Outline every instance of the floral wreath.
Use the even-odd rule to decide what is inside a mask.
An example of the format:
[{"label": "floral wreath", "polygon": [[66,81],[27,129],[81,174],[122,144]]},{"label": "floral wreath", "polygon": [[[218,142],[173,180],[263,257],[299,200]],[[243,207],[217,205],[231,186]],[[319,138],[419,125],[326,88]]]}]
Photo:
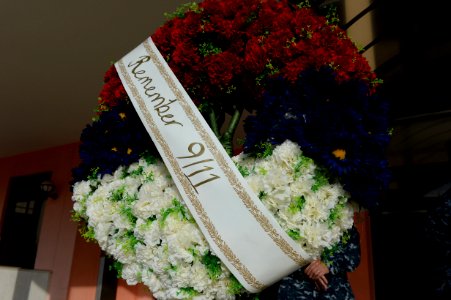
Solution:
[{"label": "floral wreath", "polygon": [[[340,240],[345,242],[347,231],[353,224],[353,203],[370,208],[377,206],[377,198],[388,183],[387,162],[383,153],[389,140],[386,103],[376,93],[380,82],[358,49],[336,22],[336,15],[321,16],[306,2],[267,0],[207,0],[181,6],[151,37],[173,71],[230,155],[234,149],[232,138],[244,110],[252,113],[245,121],[245,138],[242,153],[233,158],[238,169],[283,229],[313,257],[330,255]],[[113,65],[106,73],[94,120],[82,132],[80,150],[81,163],[73,172],[74,219],[79,222],[84,238],[98,242],[101,248],[115,259],[119,275],[132,285],[143,281],[158,299],[189,299],[199,295],[209,299],[234,299],[247,293],[211,250],[185,205],[129,99]]]}]

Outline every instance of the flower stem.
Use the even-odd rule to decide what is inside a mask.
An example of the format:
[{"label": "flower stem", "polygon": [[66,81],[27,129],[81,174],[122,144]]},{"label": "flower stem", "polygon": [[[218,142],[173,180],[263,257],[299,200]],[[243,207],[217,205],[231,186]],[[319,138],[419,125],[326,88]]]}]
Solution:
[{"label": "flower stem", "polygon": [[225,149],[227,153],[231,156],[233,155],[233,137],[236,129],[239,123],[242,113],[243,109],[235,109],[235,110],[232,116],[227,129],[221,137],[220,140]]},{"label": "flower stem", "polygon": [[219,131],[217,119],[216,114],[214,108],[210,109],[209,117],[210,121],[210,126],[214,134],[219,138],[220,136],[220,131]]}]

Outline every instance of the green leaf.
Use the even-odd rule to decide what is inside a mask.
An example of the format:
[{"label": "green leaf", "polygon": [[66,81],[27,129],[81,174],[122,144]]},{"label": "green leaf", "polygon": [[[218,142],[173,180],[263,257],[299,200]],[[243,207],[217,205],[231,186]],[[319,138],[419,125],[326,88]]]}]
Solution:
[{"label": "green leaf", "polygon": [[137,177],[142,175],[143,174],[143,170],[144,170],[143,166],[139,166],[138,168],[129,172],[129,175],[133,177]]},{"label": "green leaf", "polygon": [[263,142],[256,146],[256,157],[259,158],[265,158],[271,156],[273,152],[274,148],[274,147],[271,143],[267,142]]},{"label": "green leaf", "polygon": [[230,275],[229,280],[228,292],[233,295],[241,294],[244,290],[244,288],[238,280],[232,275]]},{"label": "green leaf", "polygon": [[117,273],[117,278],[121,278],[122,276],[122,274],[123,264],[118,261],[114,261],[112,265],[109,266],[109,270],[115,270]]},{"label": "green leaf", "polygon": [[235,162],[235,164],[238,170],[241,174],[244,178],[245,177],[250,175],[250,170],[246,167],[239,164]]},{"label": "green leaf", "polygon": [[129,253],[135,253],[135,247],[138,243],[142,243],[142,241],[141,241],[135,236],[134,235],[133,231],[128,231],[125,235],[125,240],[121,243],[122,249],[124,252]]},{"label": "green leaf", "polygon": [[299,230],[291,229],[290,228],[287,232],[288,235],[294,240],[299,240],[301,237]]},{"label": "green leaf", "polygon": [[202,264],[204,264],[207,270],[209,277],[214,280],[218,279],[221,274],[222,274],[221,263],[220,259],[212,254],[209,250],[207,253],[202,256],[201,260]]},{"label": "green leaf", "polygon": [[100,169],[99,167],[94,167],[96,168],[91,168],[91,172],[87,179],[90,180],[97,180],[98,173]]},{"label": "green leaf", "polygon": [[95,236],[95,232],[93,227],[89,226],[84,226],[79,229],[81,235],[85,240],[89,242],[94,241],[96,241]]},{"label": "green leaf", "polygon": [[125,192],[125,186],[122,186],[112,192],[110,197],[109,197],[111,201],[118,202],[123,200]]},{"label": "green leaf", "polygon": [[164,13],[165,18],[169,20],[176,18],[184,18],[186,12],[191,11],[198,13],[200,13],[202,10],[198,5],[196,2],[190,2],[180,5],[174,12],[170,13]]},{"label": "green leaf", "polygon": [[205,42],[200,44],[198,49],[199,49],[200,54],[205,57],[208,56],[221,53],[222,51],[222,49],[214,45],[213,43],[209,42]]},{"label": "green leaf", "polygon": [[321,187],[326,185],[329,184],[328,175],[327,177],[327,172],[325,169],[316,167],[315,172],[313,179],[315,181],[311,188],[314,192],[318,191]]},{"label": "green leaf", "polygon": [[329,227],[333,227],[332,226],[339,218],[341,218],[341,214],[345,206],[345,203],[343,202],[338,202],[330,211],[328,219]]},{"label": "green leaf", "polygon": [[144,159],[147,163],[148,165],[152,165],[156,163],[157,162],[157,158],[151,154],[148,150],[147,150],[140,154],[140,157]]},{"label": "green leaf", "polygon": [[297,212],[301,211],[305,205],[306,201],[305,197],[302,195],[294,198],[291,202],[288,209],[290,213],[294,214]]},{"label": "green leaf", "polygon": [[191,299],[194,297],[199,295],[200,293],[197,291],[192,287],[183,287],[178,290],[180,291],[177,291],[177,295],[179,296],[186,297],[189,299]]},{"label": "green leaf", "polygon": [[302,174],[303,170],[309,167],[313,162],[313,160],[309,158],[302,155],[299,155],[298,159],[293,169],[294,171],[294,177],[295,179],[299,178]]},{"label": "green leaf", "polygon": [[162,226],[163,226],[166,219],[169,215],[174,214],[175,214],[179,216],[181,220],[185,220],[190,221],[189,215],[188,215],[186,207],[181,204],[183,203],[179,202],[175,197],[172,201],[173,206],[166,209],[162,210],[161,214],[162,216],[160,220],[161,227]]}]

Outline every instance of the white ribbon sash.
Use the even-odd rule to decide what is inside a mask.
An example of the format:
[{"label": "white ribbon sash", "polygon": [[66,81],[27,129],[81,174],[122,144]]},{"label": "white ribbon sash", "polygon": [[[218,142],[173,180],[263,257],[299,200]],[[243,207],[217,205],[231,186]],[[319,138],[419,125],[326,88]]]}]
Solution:
[{"label": "white ribbon sash", "polygon": [[150,38],[149,38],[115,64],[122,82],[136,110],[157,148],[187,206],[206,238],[214,252],[249,292],[257,292],[291,273],[307,262],[308,256],[282,229],[249,187],[200,113],[161,55]]}]

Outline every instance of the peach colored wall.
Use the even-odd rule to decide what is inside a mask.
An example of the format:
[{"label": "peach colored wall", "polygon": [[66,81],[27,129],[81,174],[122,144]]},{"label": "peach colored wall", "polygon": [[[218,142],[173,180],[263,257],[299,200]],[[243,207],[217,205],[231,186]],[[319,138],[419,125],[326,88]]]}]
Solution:
[{"label": "peach colored wall", "polygon": [[0,159],[0,217],[4,209],[7,189],[10,177],[52,171],[52,180],[55,184],[58,192],[58,199],[46,199],[43,208],[43,215],[35,265],[35,269],[52,271],[49,286],[50,299],[66,299],[67,294],[75,240],[77,232],[75,223],[71,221],[70,214],[72,203],[69,186],[71,178],[71,170],[78,162],[78,144],[71,144],[62,146]]},{"label": "peach colored wall", "polygon": [[372,258],[371,231],[369,215],[367,211],[363,211],[356,214],[355,221],[356,228],[358,229],[360,236],[361,258],[360,264],[354,272],[348,274],[351,285],[356,298],[356,300],[375,300],[374,280]]},{"label": "peach colored wall", "polygon": [[98,273],[100,261],[100,254],[101,254],[99,246],[93,242],[87,243],[80,234],[77,234],[75,244],[72,266],[70,274],[69,290],[68,293],[67,300],[77,300],[81,299],[86,300],[95,299],[98,276]]},{"label": "peach colored wall", "polygon": [[127,285],[127,284],[124,280],[120,279],[118,282],[116,297],[117,300],[152,300],[154,299],[151,294],[149,290],[145,285],[141,284],[136,285],[132,286]]}]

